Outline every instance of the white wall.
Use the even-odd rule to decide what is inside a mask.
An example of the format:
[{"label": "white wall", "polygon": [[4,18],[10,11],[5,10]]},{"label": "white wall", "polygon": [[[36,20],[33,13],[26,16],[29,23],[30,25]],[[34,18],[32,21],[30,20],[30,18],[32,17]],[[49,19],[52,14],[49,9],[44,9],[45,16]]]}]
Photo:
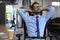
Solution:
[{"label": "white wall", "polygon": [[52,18],[60,17],[60,7],[56,6],[55,9],[55,10],[54,14]]}]

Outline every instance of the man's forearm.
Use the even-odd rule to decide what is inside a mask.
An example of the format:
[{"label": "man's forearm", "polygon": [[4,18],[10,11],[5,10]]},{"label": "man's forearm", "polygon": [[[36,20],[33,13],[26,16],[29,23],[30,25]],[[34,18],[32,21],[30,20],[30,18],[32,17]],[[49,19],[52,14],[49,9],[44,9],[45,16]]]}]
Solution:
[{"label": "man's forearm", "polygon": [[25,9],[25,12],[32,12],[32,10],[30,9]]},{"label": "man's forearm", "polygon": [[41,10],[43,11],[48,11],[49,9],[49,7],[46,7]]}]

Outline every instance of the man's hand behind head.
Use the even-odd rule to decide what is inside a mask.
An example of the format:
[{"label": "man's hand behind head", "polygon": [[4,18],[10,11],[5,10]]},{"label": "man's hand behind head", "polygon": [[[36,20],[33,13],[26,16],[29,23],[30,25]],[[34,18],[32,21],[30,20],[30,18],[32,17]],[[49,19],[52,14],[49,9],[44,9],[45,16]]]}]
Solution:
[{"label": "man's hand behind head", "polygon": [[25,9],[26,12],[32,12],[32,10],[30,9]]}]

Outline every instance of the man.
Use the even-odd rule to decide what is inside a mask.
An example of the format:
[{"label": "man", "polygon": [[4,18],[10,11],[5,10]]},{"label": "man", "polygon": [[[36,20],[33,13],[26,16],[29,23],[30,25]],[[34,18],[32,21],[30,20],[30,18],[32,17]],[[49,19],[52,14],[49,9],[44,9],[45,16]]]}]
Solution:
[{"label": "man", "polygon": [[[29,38],[30,37],[43,37],[44,33],[44,31],[46,23],[53,14],[54,10],[55,10],[54,7],[50,6],[51,7],[42,8],[42,10],[39,6],[39,3],[35,2],[34,2],[31,7],[31,9],[19,9],[18,11],[21,16],[24,20],[26,24],[28,33]],[[40,15],[40,12],[44,10],[48,10],[47,15],[43,16]],[[33,16],[28,16],[24,13],[26,12],[32,12],[33,14]]]}]

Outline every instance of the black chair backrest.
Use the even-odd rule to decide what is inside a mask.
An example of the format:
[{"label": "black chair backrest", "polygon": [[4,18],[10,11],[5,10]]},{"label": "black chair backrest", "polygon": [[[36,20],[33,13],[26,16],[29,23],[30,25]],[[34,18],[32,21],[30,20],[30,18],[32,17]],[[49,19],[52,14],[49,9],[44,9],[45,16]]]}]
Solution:
[{"label": "black chair backrest", "polygon": [[49,20],[47,27],[48,31],[51,33],[55,34],[59,34],[60,36],[60,24],[59,26],[60,22],[60,18],[55,18],[51,20]]}]

